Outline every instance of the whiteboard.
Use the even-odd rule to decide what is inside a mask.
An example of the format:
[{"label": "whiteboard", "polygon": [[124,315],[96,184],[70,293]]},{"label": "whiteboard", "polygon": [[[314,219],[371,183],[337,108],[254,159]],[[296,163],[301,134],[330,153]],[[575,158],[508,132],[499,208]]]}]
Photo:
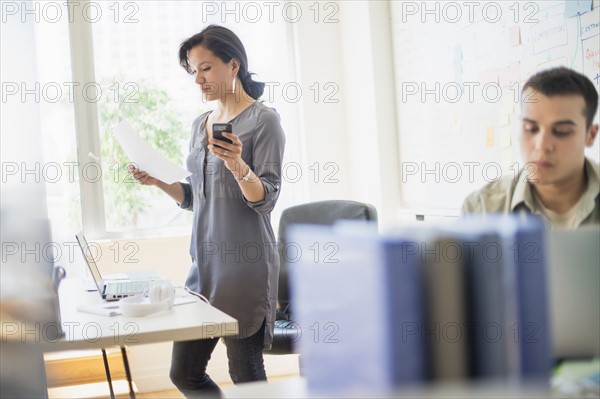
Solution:
[{"label": "whiteboard", "polygon": [[[391,1],[391,11],[393,36],[399,153],[403,209],[458,210],[467,194],[506,174],[515,174],[522,164],[519,147],[520,112],[519,93],[525,81],[537,71],[560,65],[569,67],[584,73],[599,87],[600,79],[600,1],[497,1],[493,2]],[[599,157],[599,138],[592,149],[586,149],[586,154],[597,161]]]}]

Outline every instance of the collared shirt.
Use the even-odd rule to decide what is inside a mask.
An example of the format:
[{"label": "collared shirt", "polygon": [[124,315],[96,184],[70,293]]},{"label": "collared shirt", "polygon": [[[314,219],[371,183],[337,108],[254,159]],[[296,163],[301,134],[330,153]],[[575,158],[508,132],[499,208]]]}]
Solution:
[{"label": "collared shirt", "polygon": [[[552,224],[552,215],[548,216],[537,199],[523,171],[521,171],[516,179],[514,176],[506,176],[499,180],[488,184],[481,189],[469,195],[463,203],[462,213],[516,213],[524,211],[543,215],[548,224]],[[586,190],[580,199],[574,207],[572,218],[568,227],[573,228],[591,224],[600,224],[600,169],[599,164],[586,158],[585,165],[588,181]]]}]

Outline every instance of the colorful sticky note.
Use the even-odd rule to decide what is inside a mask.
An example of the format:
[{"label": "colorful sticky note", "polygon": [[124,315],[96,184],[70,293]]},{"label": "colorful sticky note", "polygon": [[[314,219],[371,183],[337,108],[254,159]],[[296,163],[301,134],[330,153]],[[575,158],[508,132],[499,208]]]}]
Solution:
[{"label": "colorful sticky note", "polygon": [[463,59],[463,55],[462,48],[460,45],[455,45],[453,49],[454,63],[455,64],[462,64]]},{"label": "colorful sticky note", "polygon": [[490,148],[494,147],[494,128],[492,127],[487,127],[486,129],[485,142],[485,146],[486,148]]},{"label": "colorful sticky note", "polygon": [[511,27],[509,32],[510,44],[513,47],[517,46],[521,44],[521,37],[520,28],[517,24],[516,26]]},{"label": "colorful sticky note", "polygon": [[454,135],[462,135],[462,123],[459,117],[455,114],[451,117],[450,130]]},{"label": "colorful sticky note", "polygon": [[592,10],[592,0],[570,0],[565,2],[565,9],[564,16],[568,18],[577,16],[578,14],[580,15]]}]

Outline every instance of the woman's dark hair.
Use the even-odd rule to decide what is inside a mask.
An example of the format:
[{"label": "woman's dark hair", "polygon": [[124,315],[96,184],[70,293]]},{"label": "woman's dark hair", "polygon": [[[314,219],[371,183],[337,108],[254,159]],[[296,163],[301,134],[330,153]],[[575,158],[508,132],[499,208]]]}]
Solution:
[{"label": "woman's dark hair", "polygon": [[586,129],[592,125],[598,105],[598,94],[592,82],[584,75],[571,69],[564,67],[557,67],[539,72],[529,78],[522,90],[522,94],[529,88],[540,92],[546,96],[551,97],[553,96],[576,95],[582,96],[585,102],[584,115],[586,119]]},{"label": "woman's dark hair", "polygon": [[230,62],[232,58],[237,59],[240,64],[237,77],[240,81],[244,89],[249,96],[256,100],[263,94],[265,84],[253,80],[251,74],[248,70],[248,64],[246,52],[244,47],[237,35],[230,30],[224,27],[216,25],[210,25],[199,33],[192,36],[186,40],[180,45],[179,54],[179,58],[180,64],[188,73],[193,74],[193,68],[189,65],[188,55],[189,51],[196,46],[201,45],[209,50],[225,63]]}]

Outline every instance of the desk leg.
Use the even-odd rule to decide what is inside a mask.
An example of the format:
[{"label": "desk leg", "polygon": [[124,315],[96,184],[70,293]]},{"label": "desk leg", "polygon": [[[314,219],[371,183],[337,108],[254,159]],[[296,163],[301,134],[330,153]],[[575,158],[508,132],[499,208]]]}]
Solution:
[{"label": "desk leg", "polygon": [[105,370],[107,378],[107,381],[109,385],[110,395],[111,399],[115,399],[115,398],[110,371],[107,357],[106,352],[104,348],[102,348],[102,352]]},{"label": "desk leg", "polygon": [[129,388],[130,399],[134,399],[136,398],[132,382],[132,378],[129,365],[128,360],[126,349],[124,346],[121,346],[121,350],[126,376],[128,382]]}]

